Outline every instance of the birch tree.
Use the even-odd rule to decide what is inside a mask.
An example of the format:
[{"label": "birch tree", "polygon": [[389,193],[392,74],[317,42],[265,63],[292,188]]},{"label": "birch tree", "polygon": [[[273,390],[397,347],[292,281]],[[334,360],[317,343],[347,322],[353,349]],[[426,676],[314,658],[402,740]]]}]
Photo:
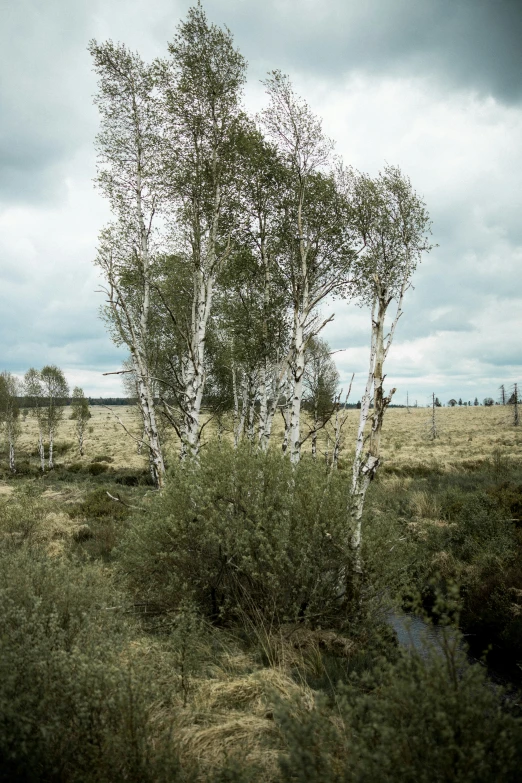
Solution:
[{"label": "birch tree", "polygon": [[98,165],[97,185],[108,200],[115,219],[101,234],[96,262],[105,277],[107,302],[104,312],[116,343],[128,346],[137,382],[139,401],[145,428],[151,474],[156,487],[161,487],[165,470],[156,416],[150,356],[152,336],[150,332],[151,308],[151,280],[156,252],[154,224],[158,208],[159,129],[153,69],[122,45],[92,41],[89,47],[99,81],[99,89],[95,101],[101,117],[101,130],[97,137]]},{"label": "birch tree", "polygon": [[303,440],[303,444],[309,436],[311,440],[311,449],[313,458],[317,457],[317,440],[318,432],[324,428],[336,410],[337,389],[339,382],[339,374],[332,358],[330,348],[327,342],[318,338],[309,341],[305,356],[304,391],[303,402],[311,417],[312,423],[307,436]]},{"label": "birch tree", "polygon": [[[232,278],[238,303],[245,308],[247,297],[240,288],[246,281],[251,313],[255,314],[249,331],[254,337],[253,351],[256,380],[256,398],[258,402],[257,442],[261,450],[266,451],[270,439],[273,419],[282,395],[288,368],[290,341],[289,307],[291,303],[289,292],[278,261],[285,248],[284,206],[289,174],[276,146],[265,139],[257,128],[252,127],[244,137],[241,165],[240,216],[241,220],[237,234],[241,246],[246,250],[251,261],[245,268],[238,264],[236,276]],[[238,333],[239,339],[244,340],[245,332],[242,328]]]},{"label": "birch tree", "polygon": [[45,470],[45,449],[43,437],[44,435],[44,421],[45,417],[44,398],[44,391],[40,372],[34,368],[30,368],[26,373],[24,377],[23,388],[27,403],[31,411],[31,415],[35,418],[38,429],[38,449],[40,460],[40,468],[43,473]]},{"label": "birch tree", "polygon": [[[178,428],[181,439],[181,456],[198,454],[200,433],[200,416],[206,376],[205,343],[217,277],[231,254],[231,225],[234,221],[234,206],[237,199],[237,141],[243,131],[244,119],[241,109],[241,97],[246,68],[245,60],[234,47],[231,32],[209,23],[200,5],[190,9],[186,20],[179,25],[176,37],[169,47],[170,59],[156,64],[161,86],[164,136],[163,157],[163,177],[177,265],[183,268],[182,278],[190,284],[188,299],[181,313],[169,302],[168,291],[159,289],[181,350],[179,354],[171,351],[170,362],[172,390],[180,414]],[[176,416],[170,411],[173,424]]]},{"label": "birch tree", "polygon": [[270,104],[261,116],[264,128],[279,150],[288,172],[284,208],[284,235],[287,239],[287,245],[280,257],[280,264],[291,296],[292,318],[292,348],[289,366],[292,378],[292,402],[290,412],[290,459],[295,465],[300,459],[300,419],[306,346],[310,339],[318,334],[330,318],[323,320],[316,310],[327,296],[340,292],[347,284],[353,255],[346,200],[338,188],[333,174],[328,170],[331,163],[332,143],[323,133],[320,121],[305,102],[296,96],[287,77],[276,71],[265,82]]},{"label": "birch tree", "polygon": [[4,370],[0,375],[0,424],[3,426],[8,453],[8,457],[9,467],[12,473],[16,473],[15,456],[15,446],[21,430],[20,426],[19,417],[20,412],[18,400],[20,392],[20,385],[16,377]]},{"label": "birch tree", "polygon": [[78,443],[78,447],[80,456],[84,456],[84,437],[86,425],[91,416],[89,409],[89,401],[85,396],[83,390],[79,387],[75,387],[73,390],[71,405],[72,403],[72,413],[71,417],[76,423],[76,432]]},{"label": "birch tree", "polygon": [[48,456],[48,465],[49,469],[53,469],[54,465],[53,453],[54,445],[54,438],[59,424],[63,418],[65,405],[69,394],[68,384],[62,371],[56,365],[47,365],[39,372],[43,390],[44,406],[43,410],[44,414],[43,420],[45,425],[49,445]]},{"label": "birch tree", "polygon": [[[404,296],[410,285],[411,277],[423,254],[432,248],[429,242],[431,223],[423,200],[413,189],[409,180],[397,167],[386,166],[375,180],[366,175],[357,175],[353,182],[353,224],[362,247],[356,263],[356,276],[360,301],[369,307],[371,314],[371,333],[369,367],[361,406],[352,476],[350,510],[352,521],[352,543],[357,571],[361,572],[362,515],[366,493],[380,463],[380,447],[384,414],[396,390],[384,391],[384,365],[390,350],[398,322],[402,314]],[[392,302],[395,307],[387,333],[385,327],[385,321]],[[373,411],[369,412],[373,400]]]}]

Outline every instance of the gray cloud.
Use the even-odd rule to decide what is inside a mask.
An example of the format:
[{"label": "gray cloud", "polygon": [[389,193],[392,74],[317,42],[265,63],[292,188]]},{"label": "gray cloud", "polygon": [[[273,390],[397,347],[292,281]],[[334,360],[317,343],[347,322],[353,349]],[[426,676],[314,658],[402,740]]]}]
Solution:
[{"label": "gray cloud", "polygon": [[[204,5],[212,22],[228,24],[250,65],[249,102],[255,108],[263,96],[257,80],[271,68],[285,69],[320,116],[347,162],[375,174],[384,161],[399,163],[425,198],[434,222],[434,239],[439,245],[418,269],[390,357],[389,381],[424,398],[430,388],[445,399],[475,388],[480,399],[502,382],[515,380],[522,367],[518,336],[522,298],[518,277],[522,255],[522,192],[520,188],[522,113],[519,103],[522,97],[522,4],[517,0],[327,0],[208,0]],[[190,0],[46,0],[1,1],[3,22],[0,32],[0,62],[4,76],[0,88],[0,353],[5,367],[18,372],[51,361],[73,370],[95,393],[115,393],[119,380],[98,381],[101,369],[117,369],[123,353],[113,346],[96,314],[101,300],[92,266],[97,231],[107,218],[107,209],[90,184],[94,171],[93,141],[98,121],[91,97],[96,88],[85,46],[90,38],[121,40],[148,59],[162,54]],[[333,349],[350,348],[336,357],[346,384],[354,369],[362,377],[367,359],[369,320],[366,311],[334,305],[337,315],[326,334]]]},{"label": "gray cloud", "polygon": [[95,116],[90,106],[91,80],[85,48],[89,24],[89,3],[85,0],[68,3],[61,0],[47,0],[44,4],[28,0],[21,0],[15,3],[4,2],[0,40],[0,57],[3,76],[0,89],[1,120],[0,125],[0,202],[49,202],[65,195],[63,165],[81,144],[92,138]]},{"label": "gray cloud", "polygon": [[280,67],[335,79],[351,71],[397,75],[424,74],[444,81],[447,86],[474,90],[492,94],[502,101],[520,101],[522,97],[520,74],[522,70],[522,4],[517,0],[388,0],[306,2],[293,0],[256,3],[231,0],[209,0],[205,5],[211,17],[230,26],[255,69]]}]

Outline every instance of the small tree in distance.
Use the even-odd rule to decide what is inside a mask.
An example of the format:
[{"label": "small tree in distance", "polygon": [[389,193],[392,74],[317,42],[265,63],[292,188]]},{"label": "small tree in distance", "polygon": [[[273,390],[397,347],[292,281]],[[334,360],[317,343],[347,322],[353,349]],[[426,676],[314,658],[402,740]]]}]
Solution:
[{"label": "small tree in distance", "polygon": [[312,419],[312,424],[309,434],[303,439],[302,443],[311,436],[312,446],[312,455],[315,459],[317,452],[317,435],[319,430],[326,426],[338,406],[336,402],[336,394],[339,381],[339,374],[331,356],[329,345],[319,338],[313,338],[308,345],[305,357],[305,362],[304,384],[305,388],[304,401],[305,409],[309,409]]},{"label": "small tree in distance", "polygon": [[0,422],[3,426],[8,449],[9,461],[9,467],[12,473],[16,473],[15,462],[15,444],[20,432],[18,394],[19,396],[19,381],[10,373],[5,371],[0,374]]},{"label": "small tree in distance", "polygon": [[89,409],[89,405],[88,400],[85,396],[83,390],[79,387],[75,387],[73,391],[72,400],[72,413],[71,418],[76,421],[76,432],[78,440],[79,452],[80,456],[84,456],[84,437],[85,427],[87,422],[91,416]]},{"label": "small tree in distance", "polygon": [[519,394],[518,388],[518,384],[516,382],[513,387],[513,391],[509,399],[507,404],[513,406],[512,410],[513,412],[513,422],[512,422],[514,426],[519,426],[520,422],[520,417],[519,408],[521,400]]},{"label": "small tree in distance", "polygon": [[45,451],[43,437],[45,412],[44,405],[44,391],[41,377],[39,371],[34,368],[30,368],[25,374],[23,387],[25,392],[26,404],[31,410],[32,414],[37,421],[38,431],[38,448],[40,459],[40,466],[43,473],[45,469]]},{"label": "small tree in distance", "polygon": [[40,374],[45,401],[45,407],[44,420],[48,435],[49,441],[48,464],[49,470],[54,467],[53,457],[54,437],[57,428],[63,417],[64,411],[64,405],[69,393],[68,384],[62,371],[56,365],[48,365],[41,370]]}]

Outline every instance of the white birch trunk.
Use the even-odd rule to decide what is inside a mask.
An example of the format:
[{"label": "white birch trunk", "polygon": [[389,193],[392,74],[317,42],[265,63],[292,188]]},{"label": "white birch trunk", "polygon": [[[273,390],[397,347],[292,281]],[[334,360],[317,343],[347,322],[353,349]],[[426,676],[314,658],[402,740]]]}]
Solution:
[{"label": "white birch trunk", "polygon": [[[248,396],[248,386],[246,376],[243,376],[241,383],[241,396],[238,400],[238,416],[236,422],[236,426],[234,434],[234,442],[235,448],[237,448],[242,437],[244,431],[246,419]],[[239,402],[242,408],[239,411]]]},{"label": "white birch trunk", "polygon": [[9,467],[12,473],[16,473],[15,460],[15,453],[14,440],[11,434],[9,436]]},{"label": "white birch trunk", "polygon": [[[263,441],[267,429],[268,407],[267,361],[265,356],[265,360],[260,370],[259,379],[259,390],[258,394],[259,400],[258,442],[259,445],[262,450],[266,450]],[[270,435],[268,432],[268,439]]]},{"label": "white birch trunk", "polygon": [[[351,544],[354,555],[354,564],[357,575],[362,573],[361,545],[362,541],[362,517],[366,495],[370,484],[374,477],[380,463],[380,447],[384,414],[395,392],[393,388],[386,397],[383,391],[384,374],[383,369],[384,362],[390,347],[396,325],[401,312],[402,292],[399,301],[398,310],[385,347],[384,322],[387,308],[390,302],[383,291],[374,300],[372,311],[372,335],[369,374],[361,408],[358,436],[352,474],[351,504],[352,532]],[[371,418],[371,427],[369,435],[365,439],[364,430],[368,419]],[[371,417],[369,415],[369,409],[372,389],[373,387],[374,407]],[[369,440],[368,449],[365,456],[362,455],[365,441]]]},{"label": "white birch trunk", "polygon": [[261,451],[266,452],[270,440],[274,417],[278,407],[282,394],[288,386],[289,356],[286,356],[282,362],[273,368],[273,377],[271,387],[271,396],[269,399],[267,393],[267,408],[265,422],[262,431],[260,429],[260,438],[259,443]]},{"label": "white birch trunk", "polygon": [[40,459],[40,463],[41,471],[45,473],[45,452],[43,440],[43,435],[41,425],[39,425],[39,442],[38,446]]},{"label": "white birch trunk", "polygon": [[140,334],[133,355],[138,389],[138,393],[149,450],[149,465],[154,485],[161,489],[163,485],[165,470],[162,451],[157,424],[154,397],[151,383],[150,370],[145,347],[147,342],[149,327],[150,301],[150,267],[151,263],[149,245],[149,237],[145,222],[142,199],[141,161],[139,162],[137,176],[137,202],[141,251],[141,260],[143,275],[143,298],[140,316]]},{"label": "white birch trunk", "polygon": [[83,446],[84,442],[84,422],[80,419],[78,419],[77,424],[77,431],[79,450],[79,455],[82,457],[84,454],[84,450]]},{"label": "white birch trunk", "polygon": [[248,391],[248,421],[247,434],[248,440],[252,443],[254,443],[255,435],[255,406],[257,397],[256,382],[256,378],[255,374],[252,374],[249,380]]},{"label": "white birch trunk", "polygon": [[165,470],[156,419],[154,400],[146,364],[139,350],[132,353],[132,359],[136,380],[139,404],[142,413],[144,429],[149,455],[149,466],[154,485],[161,489],[163,485]]},{"label": "white birch trunk", "polygon": [[336,407],[334,425],[334,442],[332,458],[332,469],[336,469],[338,466],[338,460],[340,448],[341,434],[341,422],[339,412],[339,402]]},{"label": "white birch trunk", "polygon": [[300,436],[300,426],[301,406],[303,391],[303,378],[305,366],[305,344],[302,321],[297,318],[295,326],[294,343],[294,354],[292,364],[292,373],[293,387],[291,400],[289,434],[290,456],[291,463],[295,465],[299,462],[301,445]]},{"label": "white birch trunk", "polygon": [[232,375],[232,380],[233,400],[234,404],[233,415],[233,423],[234,445],[237,449],[238,441],[238,436],[237,438],[239,419],[239,399],[237,387],[237,375],[235,365],[233,361],[232,363],[231,371]]},{"label": "white birch trunk", "polygon": [[48,464],[48,468],[52,470],[54,466],[53,457],[54,435],[54,429],[52,426],[49,430],[49,441]]},{"label": "white birch trunk", "polygon": [[209,275],[206,279],[201,269],[196,278],[194,286],[194,297],[192,309],[192,329],[188,351],[183,363],[182,379],[183,383],[183,412],[181,458],[188,456],[197,456],[199,450],[200,418],[205,379],[204,354],[207,325],[211,310],[213,294],[214,279],[213,275]]}]

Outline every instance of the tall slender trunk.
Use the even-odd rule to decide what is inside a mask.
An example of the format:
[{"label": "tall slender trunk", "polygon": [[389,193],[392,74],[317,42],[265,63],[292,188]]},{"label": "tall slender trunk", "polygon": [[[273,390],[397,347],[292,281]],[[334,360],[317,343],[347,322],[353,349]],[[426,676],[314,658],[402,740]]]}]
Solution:
[{"label": "tall slender trunk", "polygon": [[16,473],[15,460],[15,451],[14,438],[12,433],[10,432],[8,437],[9,439],[9,467],[12,473]]},{"label": "tall slender trunk", "polygon": [[290,437],[290,408],[286,405],[281,409],[281,413],[284,421],[284,434],[282,446],[282,452],[284,455],[287,451]]},{"label": "tall slender trunk", "polygon": [[214,277],[211,273],[206,277],[200,269],[194,283],[194,297],[192,309],[192,326],[187,355],[184,359],[182,368],[183,394],[183,420],[181,429],[182,435],[181,451],[180,455],[183,460],[188,455],[197,456],[199,449],[200,420],[201,408],[206,377],[204,363],[206,331],[212,305]]},{"label": "tall slender trunk", "polygon": [[256,377],[254,373],[252,373],[249,378],[248,387],[248,417],[247,436],[249,441],[253,444],[255,437],[255,408],[257,395],[256,390],[256,382],[255,384]]},{"label": "tall slender trunk", "polygon": [[281,397],[287,388],[288,384],[289,359],[286,355],[282,362],[278,363],[273,369],[273,374],[269,398],[267,392],[267,408],[265,421],[263,429],[260,429],[259,442],[261,451],[266,451],[269,444],[274,417],[280,402]]},{"label": "tall slender trunk", "polygon": [[[383,365],[390,343],[385,348],[384,333],[384,321],[389,301],[383,293],[376,298],[372,311],[372,335],[369,372],[365,392],[362,400],[358,435],[352,475],[351,500],[352,535],[351,544],[354,554],[356,572],[360,574],[362,570],[361,550],[362,532],[362,515],[367,491],[380,463],[380,447],[384,414],[396,390],[393,388],[386,397],[383,391],[384,374]],[[364,432],[367,419],[371,418],[371,427],[369,435],[365,439]],[[369,417],[369,411],[372,389],[373,387],[373,414]],[[363,446],[368,439],[368,449],[363,456]]]},{"label": "tall slender trunk", "polygon": [[141,410],[149,455],[149,466],[155,487],[162,488],[165,471],[161,445],[157,425],[155,407],[148,366],[140,349],[132,351],[132,359],[136,380],[139,404]]},{"label": "tall slender trunk", "polygon": [[241,383],[241,395],[239,398],[236,393],[237,414],[236,417],[236,424],[234,432],[234,446],[237,448],[242,437],[244,431],[246,419],[248,399],[248,384],[246,376],[244,374]]},{"label": "tall slender trunk", "polygon": [[316,460],[317,454],[317,435],[319,426],[318,408],[318,404],[317,395],[315,395],[314,405],[314,409],[313,428],[311,438],[311,446],[312,458]]},{"label": "tall slender trunk", "polygon": [[294,339],[294,352],[291,366],[292,372],[293,387],[291,400],[289,433],[290,459],[294,465],[299,462],[301,445],[300,436],[300,426],[301,406],[303,391],[303,378],[305,366],[305,345],[303,325],[302,320],[296,315]]},{"label": "tall slender trunk", "polygon": [[259,406],[258,437],[258,443],[261,449],[264,450],[264,446],[263,441],[267,426],[268,412],[268,386],[267,382],[268,368],[268,361],[266,355],[259,372],[259,392],[258,390]]},{"label": "tall slender trunk", "polygon": [[314,428],[312,432],[311,441],[311,448],[312,458],[315,460],[317,457],[317,430],[314,424]]},{"label": "tall slender trunk", "polygon": [[341,433],[341,422],[339,412],[339,402],[337,402],[335,413],[334,426],[334,443],[332,457],[332,463],[331,465],[332,469],[336,469],[338,466],[338,461],[340,449]]},{"label": "tall slender trunk", "polygon": [[42,473],[45,472],[45,452],[41,424],[39,424],[39,442],[38,447],[40,459],[40,465]]},{"label": "tall slender trunk", "polygon": [[163,485],[165,470],[163,456],[157,424],[149,361],[146,348],[149,329],[150,305],[150,270],[151,262],[149,246],[149,234],[145,224],[142,197],[142,174],[140,157],[138,165],[136,194],[139,225],[141,260],[143,279],[143,296],[140,315],[140,328],[139,339],[135,344],[132,357],[136,374],[139,402],[141,407],[149,454],[149,465],[152,478],[155,486],[161,489]]},{"label": "tall slender trunk", "polygon": [[239,420],[239,398],[237,386],[237,374],[235,364],[233,360],[232,361],[231,371],[232,377],[233,405],[234,405],[233,412],[233,423],[234,445],[237,449],[238,441],[237,436]]},{"label": "tall slender trunk", "polygon": [[84,454],[83,443],[84,445],[84,425],[83,421],[79,418],[77,425],[77,431],[79,450],[79,455],[82,457]]},{"label": "tall slender trunk", "polygon": [[53,470],[54,466],[53,457],[54,435],[54,428],[50,426],[49,431],[49,440],[48,463],[48,468]]}]

